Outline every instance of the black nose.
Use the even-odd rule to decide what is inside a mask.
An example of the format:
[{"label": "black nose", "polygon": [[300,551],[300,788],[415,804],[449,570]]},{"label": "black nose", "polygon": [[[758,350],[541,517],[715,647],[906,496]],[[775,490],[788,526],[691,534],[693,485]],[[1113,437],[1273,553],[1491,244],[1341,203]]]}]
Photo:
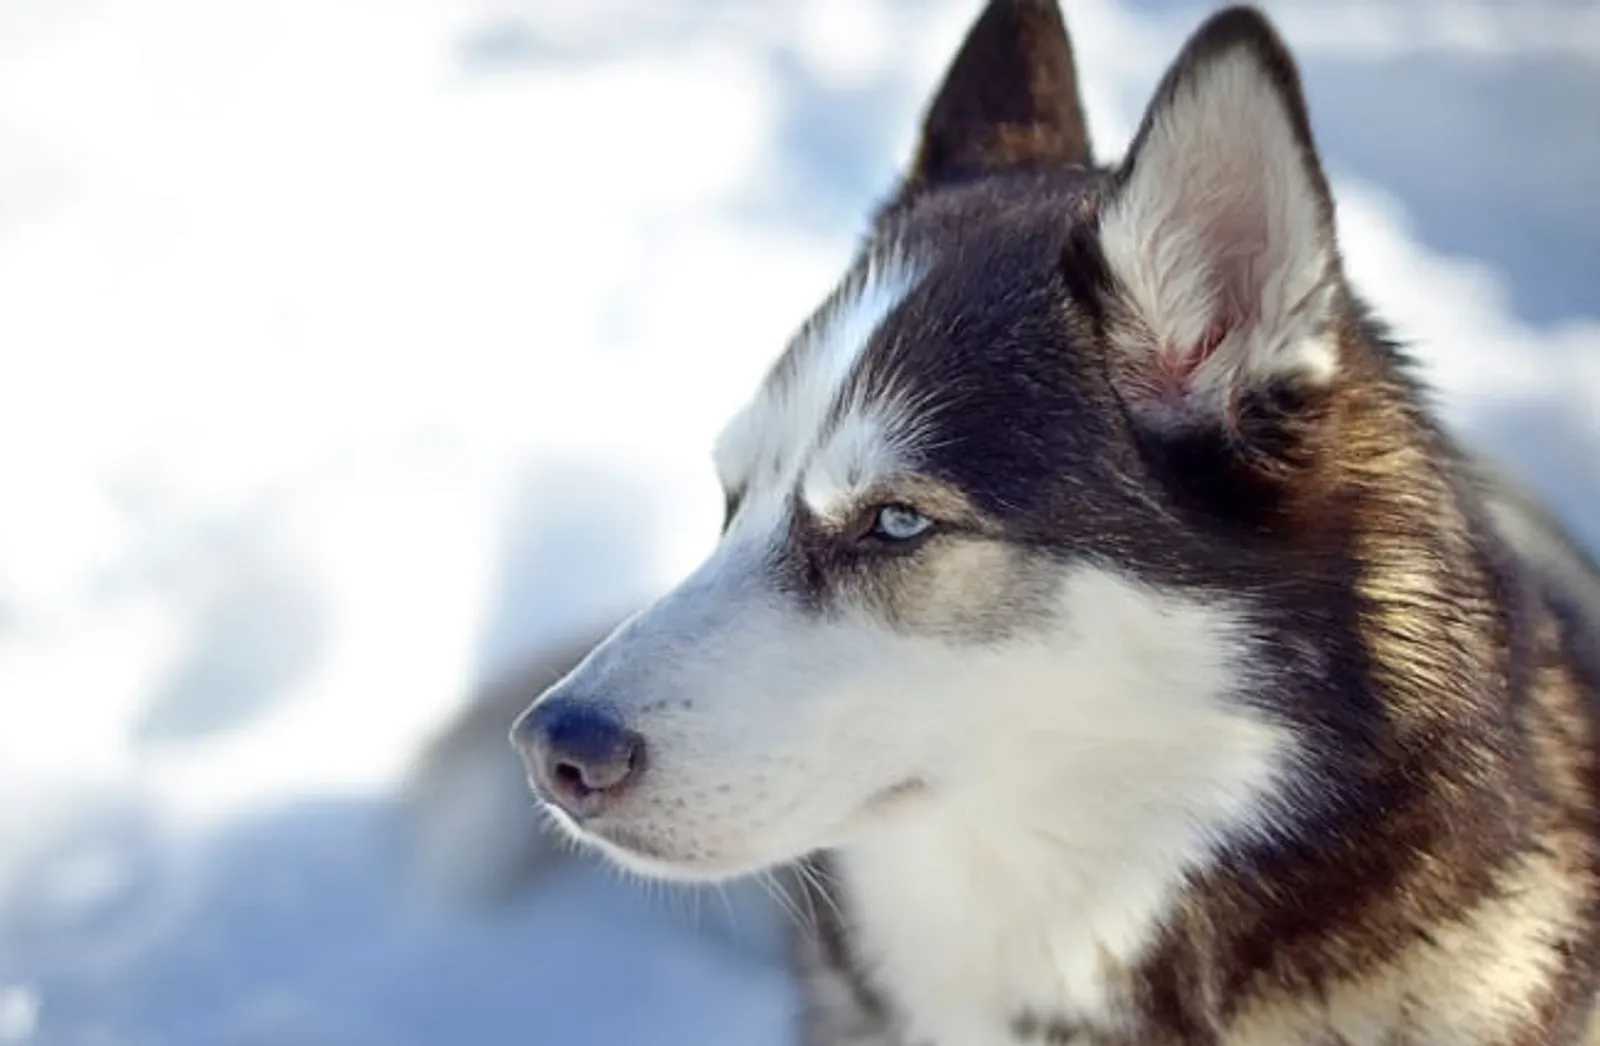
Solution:
[{"label": "black nose", "polygon": [[644,769],[644,739],[639,733],[626,729],[615,716],[584,702],[558,697],[540,702],[523,715],[513,730],[513,739],[520,750],[532,784],[540,797],[579,819],[593,816],[635,783]]}]

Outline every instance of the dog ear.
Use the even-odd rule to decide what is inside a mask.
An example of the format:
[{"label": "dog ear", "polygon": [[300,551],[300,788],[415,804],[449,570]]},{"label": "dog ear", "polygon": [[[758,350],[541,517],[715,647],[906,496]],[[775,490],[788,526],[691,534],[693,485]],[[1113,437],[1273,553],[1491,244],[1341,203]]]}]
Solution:
[{"label": "dog ear", "polygon": [[901,187],[902,198],[922,188],[1002,170],[1091,164],[1091,150],[1079,93],[1071,43],[1056,0],[990,0],[968,33],[925,115],[918,151]]},{"label": "dog ear", "polygon": [[1318,161],[1294,60],[1265,17],[1250,8],[1232,8],[1215,15],[1196,31],[1162,81],[1100,213],[1100,242],[1112,286],[1107,314],[1114,380],[1136,416],[1165,428],[1228,419],[1242,398],[1283,380],[1305,389],[1329,384],[1340,366],[1333,328],[1340,278],[1331,194]]}]

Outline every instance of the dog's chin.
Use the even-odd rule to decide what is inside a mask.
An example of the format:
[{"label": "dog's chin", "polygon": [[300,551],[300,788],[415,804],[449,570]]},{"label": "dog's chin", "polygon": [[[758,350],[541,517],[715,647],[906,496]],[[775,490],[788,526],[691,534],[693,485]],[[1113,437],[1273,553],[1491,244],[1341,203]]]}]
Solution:
[{"label": "dog's chin", "polygon": [[561,829],[581,845],[599,853],[624,870],[651,879],[674,882],[702,884],[722,882],[760,873],[799,857],[804,853],[776,853],[764,855],[757,851],[729,854],[685,846],[681,849],[670,839],[639,831],[620,821],[609,819],[580,823],[559,810],[547,807],[547,811]]},{"label": "dog's chin", "polygon": [[[735,853],[711,849],[690,840],[673,840],[671,832],[645,832],[619,819],[604,818],[581,824],[555,807],[545,807],[557,824],[577,842],[598,852],[627,871],[653,879],[687,883],[718,883],[764,872],[798,860],[814,852],[844,845],[886,818],[892,818],[904,807],[922,802],[929,789],[919,778],[874,793],[832,830],[769,846],[747,845]],[[733,833],[751,844],[760,833]]]},{"label": "dog's chin", "polygon": [[593,847],[626,871],[655,880],[691,884],[716,884],[757,874],[783,863],[783,861],[737,861],[714,856],[688,859],[645,853],[595,833],[587,833],[587,839]]}]

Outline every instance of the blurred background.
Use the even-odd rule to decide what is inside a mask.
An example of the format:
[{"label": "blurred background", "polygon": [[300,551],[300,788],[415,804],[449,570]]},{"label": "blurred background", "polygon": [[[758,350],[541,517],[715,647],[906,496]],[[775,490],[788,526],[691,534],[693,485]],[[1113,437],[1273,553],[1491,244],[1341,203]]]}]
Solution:
[{"label": "blurred background", "polygon": [[[751,888],[690,892],[643,888],[542,842],[497,710],[530,696],[550,663],[671,582],[710,548],[721,511],[707,452],[716,430],[844,266],[863,221],[911,150],[917,114],[979,0],[5,0],[0,5],[0,1046],[405,1046],[448,1043],[780,1046],[792,1014],[773,905]],[[1449,419],[1524,477],[1593,548],[1600,541],[1600,6],[1587,0],[1323,0],[1269,5],[1301,57],[1353,279],[1418,350]],[[1066,0],[1099,152],[1120,153],[1165,62],[1209,5],[1161,0]]]}]

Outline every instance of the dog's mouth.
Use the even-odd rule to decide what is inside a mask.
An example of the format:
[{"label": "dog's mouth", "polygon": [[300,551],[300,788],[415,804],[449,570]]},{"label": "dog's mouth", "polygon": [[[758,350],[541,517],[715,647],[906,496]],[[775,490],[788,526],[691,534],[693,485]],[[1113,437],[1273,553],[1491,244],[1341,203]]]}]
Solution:
[{"label": "dog's mouth", "polygon": [[758,873],[786,861],[762,859],[754,854],[732,854],[700,848],[694,840],[681,837],[669,830],[659,833],[608,820],[578,824],[559,810],[551,810],[551,814],[572,837],[622,868],[648,878],[670,882],[701,883],[720,882]]},{"label": "dog's mouth", "polygon": [[[922,777],[911,777],[873,793],[842,821],[797,845],[776,843],[769,853],[754,848],[733,854],[719,847],[709,847],[669,818],[642,826],[620,816],[604,816],[580,822],[555,805],[541,802],[548,815],[570,836],[631,871],[658,879],[701,882],[723,880],[760,872],[798,860],[818,850],[832,849],[871,829],[874,823],[926,801],[932,789]],[[751,831],[728,833],[746,842],[762,833]]]},{"label": "dog's mouth", "polygon": [[578,844],[599,852],[624,867],[665,878],[674,877],[669,870],[685,863],[662,840],[612,819],[591,820],[580,822],[558,806],[540,799],[537,804],[556,830]]},{"label": "dog's mouth", "polygon": [[671,866],[682,864],[682,860],[672,848],[649,834],[632,829],[626,825],[599,825],[579,829],[580,837],[615,858],[619,853],[632,861],[643,861]]}]

